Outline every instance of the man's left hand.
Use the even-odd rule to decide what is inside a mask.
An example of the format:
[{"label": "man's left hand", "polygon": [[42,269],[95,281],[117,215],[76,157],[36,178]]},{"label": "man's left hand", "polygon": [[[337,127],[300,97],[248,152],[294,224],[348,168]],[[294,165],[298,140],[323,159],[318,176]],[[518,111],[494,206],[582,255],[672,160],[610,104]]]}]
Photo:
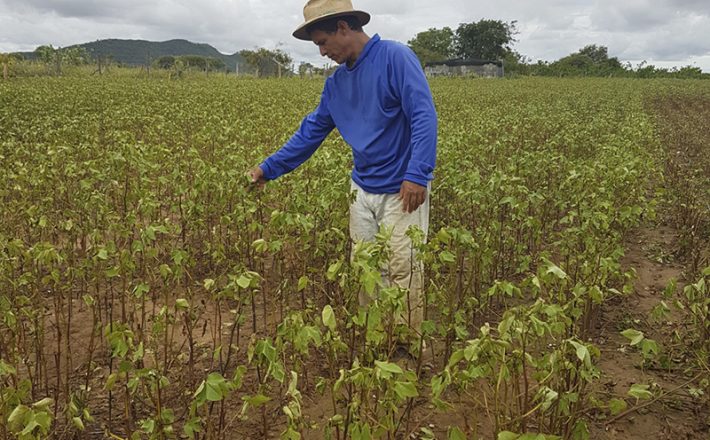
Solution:
[{"label": "man's left hand", "polygon": [[414,212],[425,201],[427,194],[427,188],[418,184],[404,180],[401,186],[399,197],[403,203],[403,211],[409,213]]}]

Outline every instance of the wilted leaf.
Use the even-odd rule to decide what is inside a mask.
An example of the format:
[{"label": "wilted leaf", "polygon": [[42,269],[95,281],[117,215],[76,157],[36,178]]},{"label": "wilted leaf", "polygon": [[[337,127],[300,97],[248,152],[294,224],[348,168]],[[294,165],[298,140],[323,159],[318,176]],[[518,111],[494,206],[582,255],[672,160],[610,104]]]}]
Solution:
[{"label": "wilted leaf", "polygon": [[630,345],[634,346],[640,342],[644,339],[644,335],[643,332],[638,331],[634,329],[628,329],[621,332],[621,334],[625,337],[630,340]]},{"label": "wilted leaf", "polygon": [[629,395],[636,398],[640,400],[646,400],[650,399],[654,396],[650,390],[650,385],[642,384],[633,384],[628,392]]}]

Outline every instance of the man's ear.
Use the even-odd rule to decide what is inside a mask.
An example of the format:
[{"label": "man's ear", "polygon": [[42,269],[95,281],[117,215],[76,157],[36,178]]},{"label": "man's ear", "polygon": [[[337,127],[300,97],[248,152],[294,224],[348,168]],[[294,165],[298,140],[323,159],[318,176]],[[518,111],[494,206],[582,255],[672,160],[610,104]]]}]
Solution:
[{"label": "man's ear", "polygon": [[337,25],[337,31],[339,32],[348,33],[346,32],[350,30],[350,28],[348,24],[345,20],[338,20]]}]

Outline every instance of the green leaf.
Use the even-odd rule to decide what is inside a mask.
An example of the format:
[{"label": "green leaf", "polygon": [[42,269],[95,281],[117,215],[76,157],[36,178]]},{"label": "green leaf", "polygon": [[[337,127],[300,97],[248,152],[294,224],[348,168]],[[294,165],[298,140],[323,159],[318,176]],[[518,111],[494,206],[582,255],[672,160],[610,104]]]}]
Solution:
[{"label": "green leaf", "polygon": [[6,363],[2,360],[0,358],[0,377],[8,375],[12,375],[16,374],[16,371],[14,367]]},{"label": "green leaf", "polygon": [[280,362],[274,362],[270,365],[271,369],[271,376],[280,383],[284,383],[283,382],[285,378],[285,372],[284,368]]},{"label": "green leaf", "polygon": [[573,429],[572,436],[572,440],[590,440],[590,435],[589,430],[587,424],[584,420],[578,420],[575,425]]},{"label": "green leaf", "polygon": [[467,440],[467,438],[465,434],[456,426],[452,427],[450,427],[448,431],[448,440]]},{"label": "green leaf", "polygon": [[308,277],[304,275],[305,276],[301,276],[298,281],[297,291],[303,291],[308,285],[309,279]]},{"label": "green leaf", "polygon": [[328,280],[333,281],[334,281],[338,274],[342,265],[342,261],[337,261],[337,262],[330,265],[327,271],[326,275]]},{"label": "green leaf", "polygon": [[448,243],[451,239],[452,238],[451,236],[445,228],[442,228],[437,234],[436,238],[440,241],[444,243]]},{"label": "green leaf", "polygon": [[268,246],[266,241],[262,238],[255,240],[252,244],[252,248],[256,250],[258,252],[264,252],[268,250]]},{"label": "green leaf", "polygon": [[196,399],[198,402],[198,406],[201,406],[206,400],[206,383],[207,382],[203,381],[195,392],[192,399]]},{"label": "green leaf", "polygon": [[167,279],[169,275],[173,273],[172,269],[166,264],[161,264],[159,267],[159,271],[161,275],[164,279]]},{"label": "green leaf", "polygon": [[48,397],[46,397],[32,404],[32,407],[36,409],[44,410],[46,411],[49,406],[53,403],[53,399]]},{"label": "green leaf", "polygon": [[594,286],[590,289],[589,293],[590,297],[592,300],[594,304],[602,304],[604,299],[603,294],[601,290],[598,286]]},{"label": "green leaf", "polygon": [[555,265],[551,263],[550,264],[546,272],[546,274],[550,274],[550,273],[554,274],[557,278],[562,279],[563,279],[567,278],[567,274],[560,268],[556,265]]},{"label": "green leaf", "polygon": [[82,431],[86,430],[83,422],[80,417],[73,417],[72,420],[73,425],[79,430]]},{"label": "green leaf", "polygon": [[403,374],[403,370],[397,364],[388,362],[376,361],[375,362],[376,366],[381,370],[388,373],[399,374]]},{"label": "green leaf", "polygon": [[587,365],[591,364],[591,358],[587,347],[583,344],[573,341],[569,342],[575,347],[576,351],[576,355],[580,361],[584,362],[586,366]]},{"label": "green leaf", "polygon": [[190,308],[189,303],[187,299],[183,298],[180,298],[176,300],[176,308],[179,310],[186,310]]},{"label": "green leaf", "polygon": [[331,332],[335,332],[337,326],[333,309],[331,305],[326,305],[322,311],[322,319],[323,323]]},{"label": "green leaf", "polygon": [[519,434],[514,433],[509,431],[503,431],[503,432],[498,433],[497,440],[516,440],[520,437]]},{"label": "green leaf", "polygon": [[237,282],[238,286],[244,289],[248,288],[251,284],[251,278],[244,274],[243,274],[238,278]]},{"label": "green leaf", "polygon": [[183,428],[184,433],[191,439],[195,439],[195,433],[201,432],[201,419],[198,417],[194,417],[186,422]]},{"label": "green leaf", "polygon": [[118,373],[113,373],[108,376],[105,386],[105,390],[111,391],[119,377]]},{"label": "green leaf", "polygon": [[443,263],[453,263],[457,260],[454,254],[450,252],[445,250],[446,251],[442,251],[439,255],[439,260]]},{"label": "green leaf", "polygon": [[531,280],[533,285],[539,289],[541,289],[541,284],[539,279],[537,276],[533,276]]},{"label": "green leaf", "polygon": [[47,412],[39,412],[35,414],[35,418],[42,432],[46,434],[49,430],[51,426],[52,422],[52,416]]},{"label": "green leaf", "polygon": [[8,423],[12,431],[16,431],[25,424],[23,422],[25,416],[30,410],[30,408],[24,405],[18,405],[13,410],[8,418]]},{"label": "green leaf", "polygon": [[[300,433],[296,431],[293,427],[288,427],[286,432],[285,430],[285,432],[281,434],[281,440],[301,440],[302,438]],[[285,407],[283,408],[285,411],[289,408]]]},{"label": "green leaf", "polygon": [[272,400],[268,397],[261,394],[258,394],[254,396],[244,396],[243,399],[248,405],[255,408],[260,406]]},{"label": "green leaf", "polygon": [[368,270],[370,271],[365,271],[361,274],[360,281],[368,294],[373,295],[378,284],[381,280],[381,273],[378,271]]},{"label": "green leaf", "polygon": [[300,350],[307,350],[308,346],[311,342],[318,347],[321,345],[321,333],[316,327],[312,326],[305,326],[300,329],[295,343]]},{"label": "green leaf", "polygon": [[402,399],[417,397],[419,395],[414,383],[407,381],[408,382],[398,381],[394,385],[394,390],[397,395]]},{"label": "green leaf", "polygon": [[40,426],[40,425],[36,419],[36,415],[31,413],[30,412],[30,417],[24,428],[20,433],[20,438],[24,438],[24,436],[27,436],[31,434],[35,429],[36,428]]},{"label": "green leaf", "polygon": [[277,352],[270,339],[261,339],[257,344],[255,351],[256,353],[261,355],[271,363],[272,363],[276,360]]},{"label": "green leaf", "polygon": [[136,297],[137,298],[142,298],[145,294],[149,292],[150,289],[147,283],[140,283],[134,288],[133,293]]},{"label": "green leaf", "polygon": [[655,340],[649,339],[644,339],[641,344],[641,350],[644,357],[647,358],[651,357],[652,354],[655,355],[659,354],[660,349],[658,345]]},{"label": "green leaf", "polygon": [[184,259],[185,253],[179,250],[174,250],[171,256],[173,261],[176,266],[180,266],[182,263]]},{"label": "green leaf", "polygon": [[435,435],[433,431],[427,427],[421,427],[420,430],[422,434],[424,434],[417,438],[419,438],[422,440],[434,440],[436,439]]},{"label": "green leaf", "polygon": [[501,205],[508,204],[512,206],[514,206],[516,205],[516,201],[514,197],[510,196],[506,196],[508,197],[504,197],[499,203]]},{"label": "green leaf", "polygon": [[144,346],[143,342],[140,342],[138,346],[136,348],[132,357],[133,361],[134,362],[138,362],[138,361],[143,359],[144,355]]},{"label": "green leaf", "polygon": [[498,325],[498,331],[501,336],[502,337],[507,335],[516,317],[512,314],[508,314],[507,318],[505,315],[503,319]]},{"label": "green leaf", "polygon": [[213,383],[207,382],[205,388],[206,392],[205,397],[207,401],[213,401],[211,402],[221,401],[223,397],[221,390],[219,386]]},{"label": "green leaf", "polygon": [[642,384],[634,384],[629,388],[628,394],[633,397],[640,400],[647,400],[652,399],[653,395],[651,391],[649,391],[650,385]]},{"label": "green leaf", "polygon": [[622,399],[614,398],[609,403],[609,409],[611,413],[612,417],[613,416],[617,415],[628,408],[626,407],[628,406],[626,401]]},{"label": "green leaf", "polygon": [[235,389],[237,389],[241,388],[245,374],[247,373],[247,369],[246,367],[242,365],[243,366],[239,366],[236,370],[232,381],[234,390]]},{"label": "green leaf", "polygon": [[352,440],[371,440],[372,438],[370,427],[368,424],[360,422],[353,425],[351,429],[351,436]]},{"label": "green leaf", "polygon": [[155,422],[152,418],[147,420],[143,420],[141,423],[141,429],[145,432],[151,434],[149,433],[154,433],[155,429]]}]

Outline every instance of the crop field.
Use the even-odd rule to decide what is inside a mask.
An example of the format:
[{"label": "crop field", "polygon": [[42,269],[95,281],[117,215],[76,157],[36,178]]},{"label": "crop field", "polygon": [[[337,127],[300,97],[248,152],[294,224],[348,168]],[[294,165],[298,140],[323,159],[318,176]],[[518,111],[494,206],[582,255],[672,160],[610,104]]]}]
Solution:
[{"label": "crop field", "polygon": [[[462,439],[708,439],[710,431],[710,81],[589,79],[433,80],[431,84],[439,116],[439,140],[429,235],[410,231],[425,266],[426,320],[417,341],[431,348],[431,360],[401,360],[394,357],[396,335],[407,330],[393,317],[406,308],[406,292],[386,286],[387,232],[375,243],[350,243],[348,232],[351,152],[335,131],[301,168],[261,189],[251,187],[245,173],[286,141],[319,99],[323,80],[190,77],[173,81],[135,76],[18,79],[0,83],[0,436],[6,439]],[[361,290],[376,298],[367,309],[357,307]]]}]

